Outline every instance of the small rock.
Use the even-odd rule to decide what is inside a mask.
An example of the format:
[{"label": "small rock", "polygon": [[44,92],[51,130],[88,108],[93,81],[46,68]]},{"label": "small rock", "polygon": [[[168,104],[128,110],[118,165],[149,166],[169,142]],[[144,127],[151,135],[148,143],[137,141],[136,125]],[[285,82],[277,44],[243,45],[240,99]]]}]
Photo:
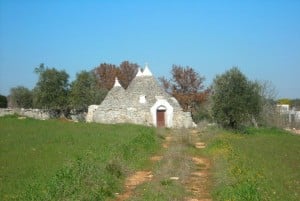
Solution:
[{"label": "small rock", "polygon": [[179,180],[179,177],[170,177],[170,180]]}]

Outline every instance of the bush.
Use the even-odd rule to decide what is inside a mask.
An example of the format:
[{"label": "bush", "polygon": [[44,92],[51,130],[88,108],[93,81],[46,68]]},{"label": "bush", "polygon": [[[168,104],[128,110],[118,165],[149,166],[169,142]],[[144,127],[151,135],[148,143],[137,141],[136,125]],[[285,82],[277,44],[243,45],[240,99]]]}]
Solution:
[{"label": "bush", "polygon": [[10,93],[10,97],[12,105],[12,107],[21,108],[32,108],[33,104],[33,98],[32,91],[27,88],[23,86],[19,86],[17,87],[11,88]]},{"label": "bush", "polygon": [[7,108],[7,100],[6,96],[0,95],[0,108]]}]

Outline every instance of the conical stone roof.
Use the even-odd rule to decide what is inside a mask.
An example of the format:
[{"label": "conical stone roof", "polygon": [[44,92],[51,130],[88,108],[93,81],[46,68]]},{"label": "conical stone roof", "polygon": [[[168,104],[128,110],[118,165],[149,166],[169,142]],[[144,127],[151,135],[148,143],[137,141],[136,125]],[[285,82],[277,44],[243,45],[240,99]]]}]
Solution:
[{"label": "conical stone roof", "polygon": [[149,69],[147,71],[147,75],[142,74],[142,76],[136,76],[131,82],[126,91],[127,96],[130,96],[130,99],[134,101],[134,99],[138,101],[140,96],[145,96],[146,99],[149,104],[153,104],[156,102],[156,98],[154,97],[161,96],[165,98],[169,98],[170,97],[162,88],[158,83],[157,81],[152,75]]},{"label": "conical stone roof", "polygon": [[108,93],[104,100],[102,102],[100,106],[103,107],[110,107],[115,105],[116,106],[120,106],[120,103],[122,103],[124,99],[125,95],[125,90],[120,84],[117,78],[116,77],[115,83],[113,87]]},{"label": "conical stone roof", "polygon": [[166,122],[168,122],[167,126],[173,127],[190,127],[192,124],[190,113],[183,112],[182,109],[176,99],[168,94],[164,90],[153,76],[148,67],[146,66],[143,72],[139,71],[136,76],[131,82],[126,90],[121,86],[117,79],[116,79],[114,87],[109,91],[106,97],[94,113],[93,117],[93,121],[103,123],[131,123],[149,125],[155,125],[155,110],[153,114],[153,108],[163,106],[168,108],[167,113]]}]

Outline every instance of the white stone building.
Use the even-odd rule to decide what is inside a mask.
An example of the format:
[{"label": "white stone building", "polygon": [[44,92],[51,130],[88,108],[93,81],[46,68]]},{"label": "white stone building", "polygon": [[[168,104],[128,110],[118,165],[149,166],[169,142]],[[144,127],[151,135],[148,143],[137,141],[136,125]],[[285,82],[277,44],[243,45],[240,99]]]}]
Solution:
[{"label": "white stone building", "polygon": [[277,108],[280,114],[283,115],[287,115],[288,117],[288,119],[289,123],[296,122],[296,123],[300,123],[300,111],[296,111],[296,109],[294,108],[290,109],[290,106],[287,104],[277,104]]},{"label": "white stone building", "polygon": [[94,122],[111,124],[118,123],[131,123],[159,127],[180,128],[184,127],[187,128],[192,127],[195,125],[192,120],[190,112],[184,112],[176,99],[172,97],[161,88],[147,66],[146,66],[143,72],[140,69],[126,90],[121,86],[117,78],[113,87],[108,93],[106,97],[100,105],[98,106],[93,105],[89,107],[89,111],[87,117],[87,122]]}]

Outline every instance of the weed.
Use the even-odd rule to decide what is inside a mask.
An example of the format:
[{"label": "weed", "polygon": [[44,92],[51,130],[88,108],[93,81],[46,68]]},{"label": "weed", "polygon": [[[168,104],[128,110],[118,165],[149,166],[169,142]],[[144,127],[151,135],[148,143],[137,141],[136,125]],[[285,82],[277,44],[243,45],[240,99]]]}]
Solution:
[{"label": "weed", "polygon": [[0,177],[0,200],[20,200],[24,201],[31,200],[103,200],[114,197],[116,192],[120,192],[123,187],[123,183],[126,176],[130,171],[134,171],[147,165],[149,157],[157,151],[159,146],[159,141],[156,136],[154,129],[142,126],[126,124],[114,125],[108,125],[65,122],[55,120],[41,121],[28,118],[23,120],[19,120],[14,116],[0,117],[0,162],[1,166]]},{"label": "weed", "polygon": [[213,196],[215,200],[293,200],[299,200],[299,194],[300,190],[299,185],[292,185],[293,181],[300,181],[300,175],[299,171],[300,163],[300,140],[299,136],[291,135],[284,131],[272,128],[263,128],[259,129],[253,128],[248,129],[248,135],[232,134],[227,131],[218,130],[214,130],[214,135],[207,133],[208,149],[207,154],[214,158],[214,166],[215,184],[213,192]]},{"label": "weed", "polygon": [[113,162],[109,162],[106,166],[105,168],[107,172],[108,171],[111,175],[117,176],[115,177],[119,178],[124,175],[122,167],[118,161],[111,161]]},{"label": "weed", "polygon": [[165,180],[161,180],[160,183],[160,184],[164,186],[167,185],[171,185],[172,184],[172,180],[168,179],[163,179]]}]

